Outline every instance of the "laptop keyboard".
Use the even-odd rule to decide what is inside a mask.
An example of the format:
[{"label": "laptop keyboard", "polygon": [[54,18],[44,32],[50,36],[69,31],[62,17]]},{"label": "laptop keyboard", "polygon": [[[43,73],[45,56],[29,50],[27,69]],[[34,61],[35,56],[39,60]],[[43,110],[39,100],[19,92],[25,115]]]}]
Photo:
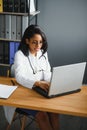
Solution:
[{"label": "laptop keyboard", "polygon": [[47,96],[48,94],[48,92],[43,89],[39,87],[33,87],[34,90],[44,96]]}]

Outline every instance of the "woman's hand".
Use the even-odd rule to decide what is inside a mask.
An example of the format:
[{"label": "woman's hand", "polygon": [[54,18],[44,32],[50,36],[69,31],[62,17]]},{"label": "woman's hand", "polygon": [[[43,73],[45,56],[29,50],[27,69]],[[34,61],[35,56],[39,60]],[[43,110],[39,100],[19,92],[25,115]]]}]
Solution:
[{"label": "woman's hand", "polygon": [[50,82],[44,81],[37,81],[37,83],[36,81],[34,85],[39,87],[45,90],[46,91],[48,91],[50,84]]}]

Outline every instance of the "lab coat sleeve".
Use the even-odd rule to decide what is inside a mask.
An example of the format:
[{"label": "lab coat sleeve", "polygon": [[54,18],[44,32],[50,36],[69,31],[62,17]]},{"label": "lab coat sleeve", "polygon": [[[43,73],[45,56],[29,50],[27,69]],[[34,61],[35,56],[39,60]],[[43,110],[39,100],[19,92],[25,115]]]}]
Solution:
[{"label": "lab coat sleeve", "polygon": [[32,88],[36,80],[35,79],[32,73],[31,74],[31,70],[29,70],[29,66],[30,68],[29,63],[26,56],[24,56],[24,54],[20,51],[18,51],[15,55],[14,65],[15,69],[15,77],[17,81],[17,82],[25,87],[30,88]]}]

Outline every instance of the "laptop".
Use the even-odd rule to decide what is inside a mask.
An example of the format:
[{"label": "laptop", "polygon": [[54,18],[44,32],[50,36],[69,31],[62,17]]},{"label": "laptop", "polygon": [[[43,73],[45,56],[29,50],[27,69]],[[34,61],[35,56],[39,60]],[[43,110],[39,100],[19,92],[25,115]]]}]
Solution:
[{"label": "laptop", "polygon": [[33,89],[40,94],[48,98],[57,97],[55,96],[60,96],[73,93],[78,92],[81,90],[82,83],[83,81],[84,75],[86,64],[86,62],[81,62],[83,63],[78,63],[67,65],[57,67],[53,67],[52,71],[51,82],[49,89],[49,91],[47,92],[39,87],[34,87]]}]

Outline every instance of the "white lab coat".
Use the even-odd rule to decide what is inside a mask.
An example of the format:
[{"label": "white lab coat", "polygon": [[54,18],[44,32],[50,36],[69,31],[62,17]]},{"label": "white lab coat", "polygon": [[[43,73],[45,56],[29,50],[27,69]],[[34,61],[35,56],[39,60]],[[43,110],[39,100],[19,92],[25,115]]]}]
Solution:
[{"label": "white lab coat", "polygon": [[7,106],[3,106],[4,111],[5,115],[6,118],[9,124],[11,124],[12,119],[16,108],[14,107]]},{"label": "white lab coat", "polygon": [[[24,87],[31,88],[32,88],[35,82],[36,81],[43,80],[50,81],[51,73],[50,69],[51,71],[51,69],[48,59],[47,53],[43,54],[45,55],[41,57],[42,54],[41,49],[37,54],[37,56],[33,56],[29,51],[29,59],[20,51],[17,52],[15,56],[15,63],[14,61],[15,69],[15,75],[17,82],[24,86]],[[34,70],[38,72],[35,74],[33,74],[33,71]],[[44,69],[43,70],[45,71],[38,71],[40,70]],[[30,59],[30,63],[29,61]],[[33,70],[32,69],[33,67]]]},{"label": "white lab coat", "polygon": [[[16,52],[15,57],[14,63],[15,71],[15,77],[18,83],[24,86],[25,87],[32,89],[33,85],[34,85],[35,81],[45,80],[46,81],[50,81],[51,75],[51,68],[48,60],[47,51],[42,57],[42,51],[40,50],[37,54],[37,56],[33,56],[29,51],[29,59],[22,53],[23,52],[19,50],[19,51]],[[10,112],[10,107],[8,107],[3,110],[5,110],[5,114],[7,119],[10,124],[12,119],[15,109],[17,108],[12,108],[11,106],[11,110]],[[35,75],[33,72],[33,71],[37,72]],[[44,71],[39,71],[42,70]]]}]

